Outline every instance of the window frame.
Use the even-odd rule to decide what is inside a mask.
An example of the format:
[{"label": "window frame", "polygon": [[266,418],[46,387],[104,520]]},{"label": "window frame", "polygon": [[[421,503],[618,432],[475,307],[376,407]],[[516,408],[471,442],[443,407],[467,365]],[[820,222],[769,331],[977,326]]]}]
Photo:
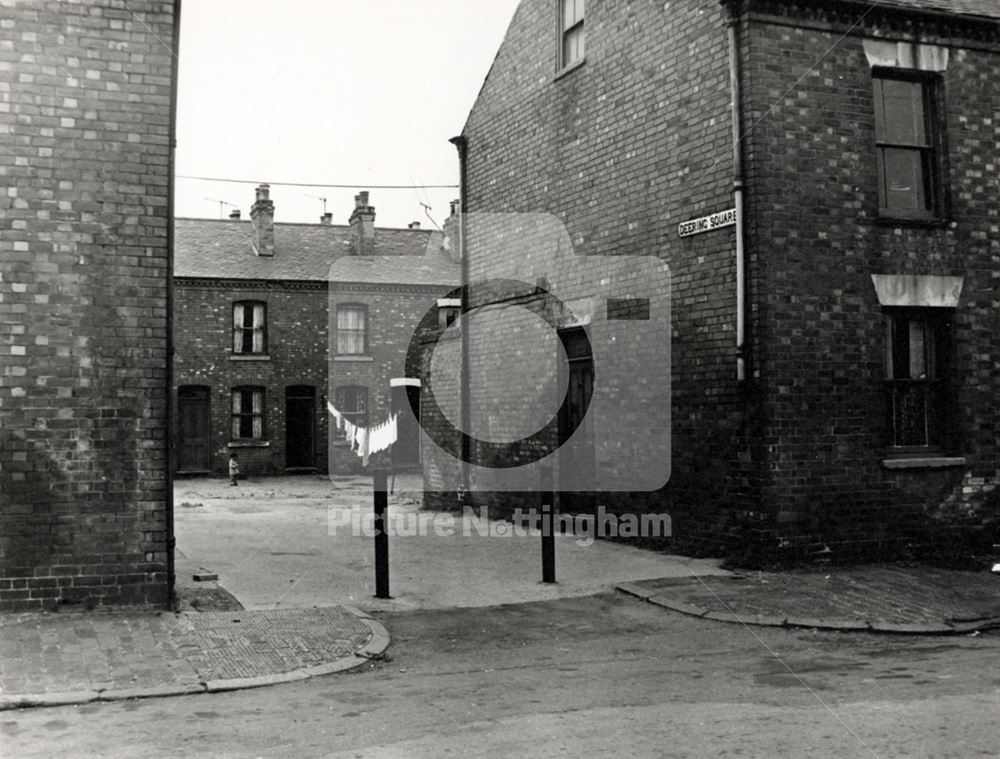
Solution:
[{"label": "window frame", "polygon": [[[891,67],[873,67],[872,72],[872,100],[874,108],[878,211],[879,220],[914,222],[942,222],[946,216],[947,203],[944,165],[945,155],[943,109],[942,97],[943,89],[942,78],[939,73]],[[885,126],[880,115],[884,110],[884,96],[879,99],[879,83],[888,81],[905,82],[920,86],[924,132],[923,144],[891,139],[884,131]],[[924,209],[901,209],[888,207],[887,171],[885,153],[890,150],[906,151],[920,155],[920,177],[923,183]]]},{"label": "window frame", "polygon": [[[259,300],[238,300],[232,302],[232,340],[231,349],[233,355],[250,355],[257,356],[268,355],[268,335],[267,302]],[[255,311],[257,306],[261,306],[261,323],[259,328],[253,325]],[[237,325],[237,308],[243,308],[244,324]],[[261,350],[254,350],[254,340],[259,330],[260,336]],[[245,349],[249,338],[250,350]],[[250,320],[250,327],[245,323]]]},{"label": "window frame", "polygon": [[[235,442],[250,441],[261,441],[266,439],[266,387],[257,385],[239,385],[231,388],[230,402],[231,422],[230,430],[231,440]],[[243,401],[246,393],[250,393],[250,409],[245,411]],[[250,422],[250,436],[242,435],[245,420]],[[240,405],[237,412],[235,400],[238,393],[240,397]],[[254,403],[255,397],[259,393],[259,404]],[[259,405],[260,411],[254,409],[254,405]],[[259,418],[259,431],[255,429]]]},{"label": "window frame", "polygon": [[[883,311],[884,356],[883,360],[885,397],[887,414],[889,447],[897,453],[921,453],[945,451],[953,446],[948,425],[951,405],[951,391],[954,357],[954,309],[939,307],[885,307]],[[902,437],[905,433],[898,424],[903,412],[903,404],[911,400],[917,394],[921,395],[923,423],[923,442],[915,442]],[[920,362],[925,370],[925,376],[909,377],[913,367],[913,334],[911,325],[916,322],[924,324],[920,340],[923,353]],[[901,328],[906,330],[905,355],[900,334]]]},{"label": "window frame", "polygon": [[[356,427],[367,427],[369,410],[369,388],[363,385],[347,384],[334,387],[334,406],[344,419],[351,422]],[[347,404],[345,394],[350,392],[356,403]],[[356,402],[360,397],[361,403]],[[364,408],[358,409],[359,404]],[[348,406],[353,407],[349,411]]]},{"label": "window frame", "polygon": [[[585,62],[586,58],[586,0],[554,0],[557,4],[557,37],[558,41],[557,64],[557,72],[561,73],[573,69]],[[571,35],[579,35],[581,53],[570,61],[567,55],[567,43]],[[567,1],[574,3],[574,15],[577,9],[576,4],[580,4],[580,13],[579,17],[574,16],[573,22],[567,26],[566,13],[566,5]]]},{"label": "window frame", "polygon": [[[369,356],[369,310],[367,305],[362,303],[340,303],[336,305],[335,320],[335,347],[337,356]],[[363,324],[361,328],[342,328],[340,320],[341,313],[346,313],[352,311],[360,313],[363,319]],[[358,337],[360,332],[361,344],[361,351],[352,351],[344,350],[345,345],[341,337]]]}]

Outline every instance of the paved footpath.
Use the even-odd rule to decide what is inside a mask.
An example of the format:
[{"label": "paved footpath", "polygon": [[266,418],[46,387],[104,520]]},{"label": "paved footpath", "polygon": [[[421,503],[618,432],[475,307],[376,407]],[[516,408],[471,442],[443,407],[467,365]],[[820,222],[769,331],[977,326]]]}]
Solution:
[{"label": "paved footpath", "polygon": [[734,574],[727,577],[668,578],[618,584],[618,590],[669,610],[709,620],[762,626],[799,627],[845,631],[944,635],[970,633],[1000,626],[1000,573],[944,570],[920,565],[877,565],[860,567]]},{"label": "paved footpath", "polygon": [[390,643],[385,628],[365,613],[347,606],[262,611],[154,612],[29,613],[0,615],[0,709],[229,690],[299,680],[354,668],[381,654]]}]

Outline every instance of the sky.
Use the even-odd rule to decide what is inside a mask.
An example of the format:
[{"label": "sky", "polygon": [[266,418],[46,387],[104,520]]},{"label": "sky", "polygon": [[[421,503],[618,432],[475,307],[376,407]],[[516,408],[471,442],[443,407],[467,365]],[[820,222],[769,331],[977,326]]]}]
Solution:
[{"label": "sky", "polygon": [[[433,228],[421,203],[430,205],[429,217],[440,225],[449,213],[449,201],[458,197],[458,157],[450,138],[460,133],[519,0],[187,0],[182,4],[179,68],[175,214],[181,217],[221,218],[238,206],[247,219],[257,182],[269,182],[277,222],[318,222],[326,204],[335,224],[347,224],[357,191],[369,189],[378,227],[404,227],[413,220]],[[247,183],[201,181],[186,176],[251,180]],[[419,189],[376,189],[375,185],[421,185]],[[319,183],[317,187],[282,187],[280,183]],[[432,190],[426,185],[456,185]],[[341,190],[323,185],[348,185]]]}]

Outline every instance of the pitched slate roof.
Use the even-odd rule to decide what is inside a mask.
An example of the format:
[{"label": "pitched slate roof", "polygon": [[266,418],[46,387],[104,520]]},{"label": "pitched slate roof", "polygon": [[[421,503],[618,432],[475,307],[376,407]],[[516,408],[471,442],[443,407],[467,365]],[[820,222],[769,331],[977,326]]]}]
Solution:
[{"label": "pitched slate roof", "polygon": [[[912,10],[1000,20],[1000,0],[881,0],[877,6],[887,8],[894,7]],[[874,5],[877,0],[854,0],[858,2],[864,2]],[[824,0],[814,0],[817,4],[822,5]]]},{"label": "pitched slate roof", "polygon": [[[174,229],[174,276],[192,278],[327,281],[331,263],[351,252],[351,227],[315,224],[274,223],[275,253],[273,257],[256,255],[251,244],[251,221],[244,221],[177,218]],[[375,250],[379,256],[406,257],[422,257],[425,252],[440,247],[441,234],[431,230],[377,228]]]},{"label": "pitched slate roof", "polygon": [[341,258],[330,267],[330,281],[336,283],[439,285],[459,286],[461,273],[460,265],[451,260],[443,251],[438,248],[429,251],[426,255],[417,257],[412,256],[391,258],[378,256],[368,257],[353,256]]}]

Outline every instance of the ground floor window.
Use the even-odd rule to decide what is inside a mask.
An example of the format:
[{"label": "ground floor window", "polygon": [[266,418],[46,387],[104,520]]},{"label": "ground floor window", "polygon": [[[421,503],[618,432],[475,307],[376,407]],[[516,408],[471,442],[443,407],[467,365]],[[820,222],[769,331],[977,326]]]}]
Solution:
[{"label": "ground floor window", "polygon": [[264,388],[255,386],[245,386],[232,389],[232,439],[237,440],[244,439],[261,440],[264,435]]},{"label": "ground floor window", "polygon": [[885,351],[887,404],[891,420],[892,445],[896,447],[927,448],[944,446],[947,422],[948,380],[951,368],[951,323],[952,309],[938,308],[900,308],[885,310]]},{"label": "ground floor window", "polygon": [[368,390],[365,386],[348,385],[336,387],[334,405],[344,418],[358,427],[366,427],[368,423]]}]

